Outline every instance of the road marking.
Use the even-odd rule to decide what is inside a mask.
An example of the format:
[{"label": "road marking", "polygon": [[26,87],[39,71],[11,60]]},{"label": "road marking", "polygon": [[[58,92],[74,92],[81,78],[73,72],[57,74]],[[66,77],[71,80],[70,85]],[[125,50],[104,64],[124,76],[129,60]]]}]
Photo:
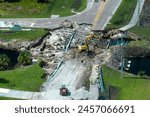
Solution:
[{"label": "road marking", "polygon": [[103,11],[106,4],[106,2],[102,2],[102,4],[101,2],[97,13],[95,18],[92,23],[93,25],[93,27],[94,29],[100,16],[102,12]]},{"label": "road marking", "polygon": [[92,23],[93,25],[95,23],[99,13],[102,7],[102,6],[101,2],[100,5],[95,17]]}]

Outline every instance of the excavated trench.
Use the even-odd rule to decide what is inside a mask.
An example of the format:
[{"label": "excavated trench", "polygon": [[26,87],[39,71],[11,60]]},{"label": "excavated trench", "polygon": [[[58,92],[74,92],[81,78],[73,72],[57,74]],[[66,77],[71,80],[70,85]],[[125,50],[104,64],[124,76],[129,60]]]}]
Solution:
[{"label": "excavated trench", "polygon": [[119,69],[121,69],[121,53],[123,53],[123,66],[125,71],[136,75],[139,75],[140,72],[143,72],[144,74],[145,75],[150,76],[150,49],[139,47],[126,47],[122,49],[119,47],[114,47],[113,49],[112,47],[111,54],[112,52],[111,60],[109,64],[111,66],[114,68]]},{"label": "excavated trench", "polygon": [[139,75],[140,72],[143,72],[144,75],[150,76],[150,57],[138,57],[134,58],[128,59],[132,61],[131,62],[130,68],[128,72],[132,73],[136,75]]}]

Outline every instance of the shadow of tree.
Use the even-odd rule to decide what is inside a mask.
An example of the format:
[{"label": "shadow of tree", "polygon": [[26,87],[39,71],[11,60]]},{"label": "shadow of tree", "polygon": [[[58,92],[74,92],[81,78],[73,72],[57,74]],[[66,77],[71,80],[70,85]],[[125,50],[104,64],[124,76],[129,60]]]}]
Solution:
[{"label": "shadow of tree", "polygon": [[0,83],[9,83],[9,81],[3,78],[0,78]]}]

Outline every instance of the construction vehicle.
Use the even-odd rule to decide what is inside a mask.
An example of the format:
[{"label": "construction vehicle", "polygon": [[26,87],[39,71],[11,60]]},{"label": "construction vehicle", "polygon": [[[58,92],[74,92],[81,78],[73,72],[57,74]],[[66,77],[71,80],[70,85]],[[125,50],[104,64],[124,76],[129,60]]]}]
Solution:
[{"label": "construction vehicle", "polygon": [[84,38],[84,42],[80,43],[78,46],[79,53],[80,52],[85,51],[89,52],[89,48],[88,41],[94,38],[95,37],[97,36],[93,34],[95,33],[91,32],[89,35]]},{"label": "construction vehicle", "polygon": [[68,94],[68,90],[65,85],[62,85],[60,89],[60,95],[65,96],[69,95]]}]

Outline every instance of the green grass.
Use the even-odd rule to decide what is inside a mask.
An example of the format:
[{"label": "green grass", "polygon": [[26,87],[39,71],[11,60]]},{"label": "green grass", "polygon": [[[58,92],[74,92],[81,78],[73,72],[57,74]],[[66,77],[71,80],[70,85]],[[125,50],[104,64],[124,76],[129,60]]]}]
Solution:
[{"label": "green grass", "polygon": [[136,78],[132,78],[134,77],[125,73],[124,76],[127,76],[121,79],[120,76],[120,72],[117,71],[105,66],[103,66],[103,73],[105,85],[109,86],[107,85],[113,86],[117,88],[117,93],[113,94],[115,95],[115,99],[122,100],[149,100],[150,98],[150,86],[149,88],[150,83],[150,79],[144,79]]},{"label": "green grass", "polygon": [[[85,9],[87,4],[86,2],[87,0],[75,0],[74,4],[72,5],[73,8],[75,8],[75,11],[80,12],[83,11],[83,9]],[[80,4],[79,3],[77,5],[76,2],[80,1]],[[79,6],[81,6],[79,7]],[[81,4],[81,5],[80,4]]]},{"label": "green grass", "polygon": [[150,28],[148,27],[140,27],[136,26],[132,28],[129,30],[144,38],[149,39],[150,39]]},{"label": "green grass", "polygon": [[134,47],[140,46],[141,47],[150,48],[150,41],[143,39],[142,40],[132,41],[128,44],[129,47],[133,47],[136,46]]},{"label": "green grass", "polygon": [[141,40],[137,41],[133,41],[129,43],[129,46],[139,46],[143,47],[150,48],[150,28],[148,27],[138,27],[136,26],[132,28],[131,27],[130,31],[136,34],[141,37]]},{"label": "green grass", "polygon": [[0,97],[0,100],[20,100],[22,99],[12,98],[4,97]]},{"label": "green grass", "polygon": [[43,36],[43,35],[47,33],[48,32],[43,29],[35,29],[31,31],[0,31],[0,39],[8,40],[9,41],[14,39],[21,40],[36,40],[38,38]]},{"label": "green grass", "polygon": [[77,11],[81,11],[85,9],[86,7],[86,0],[77,0],[82,2],[79,3],[81,4],[74,4],[76,0],[51,0],[51,2],[49,3],[37,3],[37,0],[22,0],[21,2],[15,3],[10,3],[4,2],[0,3],[0,17],[3,18],[26,18],[24,17],[32,18],[36,17],[39,18],[50,17],[53,13],[54,15],[67,16],[72,15],[71,9],[74,8],[76,8]]},{"label": "green grass", "polygon": [[110,21],[110,24],[107,25],[107,28],[119,28],[127,24],[128,24],[131,19],[135,9],[137,2],[137,0],[123,0],[121,4],[113,17]]},{"label": "green grass", "polygon": [[29,67],[19,68],[15,69],[6,71],[0,71],[0,79],[1,77],[0,84],[0,88],[4,88],[20,90],[29,91],[38,91],[43,82],[43,79],[40,77],[43,75],[44,71],[40,68],[38,64],[33,64],[35,65],[27,66]]}]

